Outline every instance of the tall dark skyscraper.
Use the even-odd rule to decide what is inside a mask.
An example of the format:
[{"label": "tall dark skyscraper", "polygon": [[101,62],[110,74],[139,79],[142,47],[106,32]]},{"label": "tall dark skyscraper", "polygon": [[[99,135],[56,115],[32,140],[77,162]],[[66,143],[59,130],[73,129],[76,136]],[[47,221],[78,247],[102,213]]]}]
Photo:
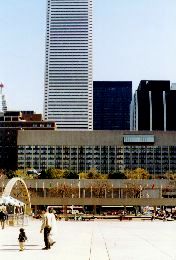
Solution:
[{"label": "tall dark skyscraper", "polygon": [[132,97],[132,81],[94,81],[93,84],[93,130],[126,130],[130,129],[130,104]]},{"label": "tall dark skyscraper", "polygon": [[146,80],[142,80],[140,83],[138,88],[134,95],[131,105],[131,130],[162,130],[160,131],[176,130],[176,116],[174,111],[176,111],[176,89],[173,87],[170,88],[170,81]]}]

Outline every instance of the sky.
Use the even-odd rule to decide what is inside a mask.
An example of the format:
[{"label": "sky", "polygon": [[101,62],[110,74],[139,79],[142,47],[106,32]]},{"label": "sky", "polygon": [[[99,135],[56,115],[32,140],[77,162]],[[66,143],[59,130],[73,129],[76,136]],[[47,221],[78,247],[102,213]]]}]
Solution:
[{"label": "sky", "polygon": [[[176,23],[176,0],[93,0],[93,80],[131,80],[133,83],[133,92],[137,87],[141,79],[154,80],[169,80],[176,83],[176,35],[175,31]],[[7,100],[8,110],[33,110],[39,113],[43,113],[45,50],[46,0],[0,0],[0,82],[3,82],[5,86],[3,90]]]}]

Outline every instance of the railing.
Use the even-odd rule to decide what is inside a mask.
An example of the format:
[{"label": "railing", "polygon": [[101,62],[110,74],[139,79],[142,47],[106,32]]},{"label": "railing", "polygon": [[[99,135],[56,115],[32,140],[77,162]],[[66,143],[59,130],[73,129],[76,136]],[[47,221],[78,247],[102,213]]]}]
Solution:
[{"label": "railing", "polygon": [[[37,179],[32,180],[24,180],[28,188],[31,198],[37,197],[40,198],[51,198],[55,197],[60,198],[80,198],[84,199],[89,198],[119,199],[138,198],[176,198],[176,182],[168,180],[159,180],[155,179],[151,180],[132,180],[128,179],[122,180],[110,180],[90,179],[92,180],[80,179]],[[0,182],[0,193],[2,193],[8,181],[9,180],[5,180]],[[13,193],[20,194],[20,188],[17,183],[13,189]]]}]

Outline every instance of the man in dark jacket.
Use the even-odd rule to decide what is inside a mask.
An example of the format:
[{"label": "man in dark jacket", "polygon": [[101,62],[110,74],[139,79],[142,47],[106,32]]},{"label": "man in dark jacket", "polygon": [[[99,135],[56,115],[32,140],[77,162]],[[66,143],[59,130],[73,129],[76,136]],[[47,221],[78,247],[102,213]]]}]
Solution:
[{"label": "man in dark jacket", "polygon": [[3,209],[2,211],[1,209],[0,214],[0,223],[3,230],[5,226],[6,215]]}]

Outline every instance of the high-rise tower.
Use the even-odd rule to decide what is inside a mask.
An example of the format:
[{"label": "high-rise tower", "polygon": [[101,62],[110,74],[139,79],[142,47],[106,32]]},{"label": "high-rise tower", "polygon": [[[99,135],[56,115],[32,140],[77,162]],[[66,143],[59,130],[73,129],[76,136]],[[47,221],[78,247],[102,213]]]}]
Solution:
[{"label": "high-rise tower", "polygon": [[164,80],[142,80],[139,85],[139,86],[134,95],[133,99],[131,103],[131,122],[130,130],[147,130],[154,131],[152,130],[169,131],[176,131],[176,119],[175,115],[176,107],[176,94],[175,83],[170,88],[170,81]]},{"label": "high-rise tower", "polygon": [[92,103],[93,95],[92,62],[92,0],[48,0],[47,5],[47,20],[46,43],[45,83],[44,100],[44,116],[45,120],[54,120],[60,129],[79,129],[92,130],[93,126],[93,101]]}]

